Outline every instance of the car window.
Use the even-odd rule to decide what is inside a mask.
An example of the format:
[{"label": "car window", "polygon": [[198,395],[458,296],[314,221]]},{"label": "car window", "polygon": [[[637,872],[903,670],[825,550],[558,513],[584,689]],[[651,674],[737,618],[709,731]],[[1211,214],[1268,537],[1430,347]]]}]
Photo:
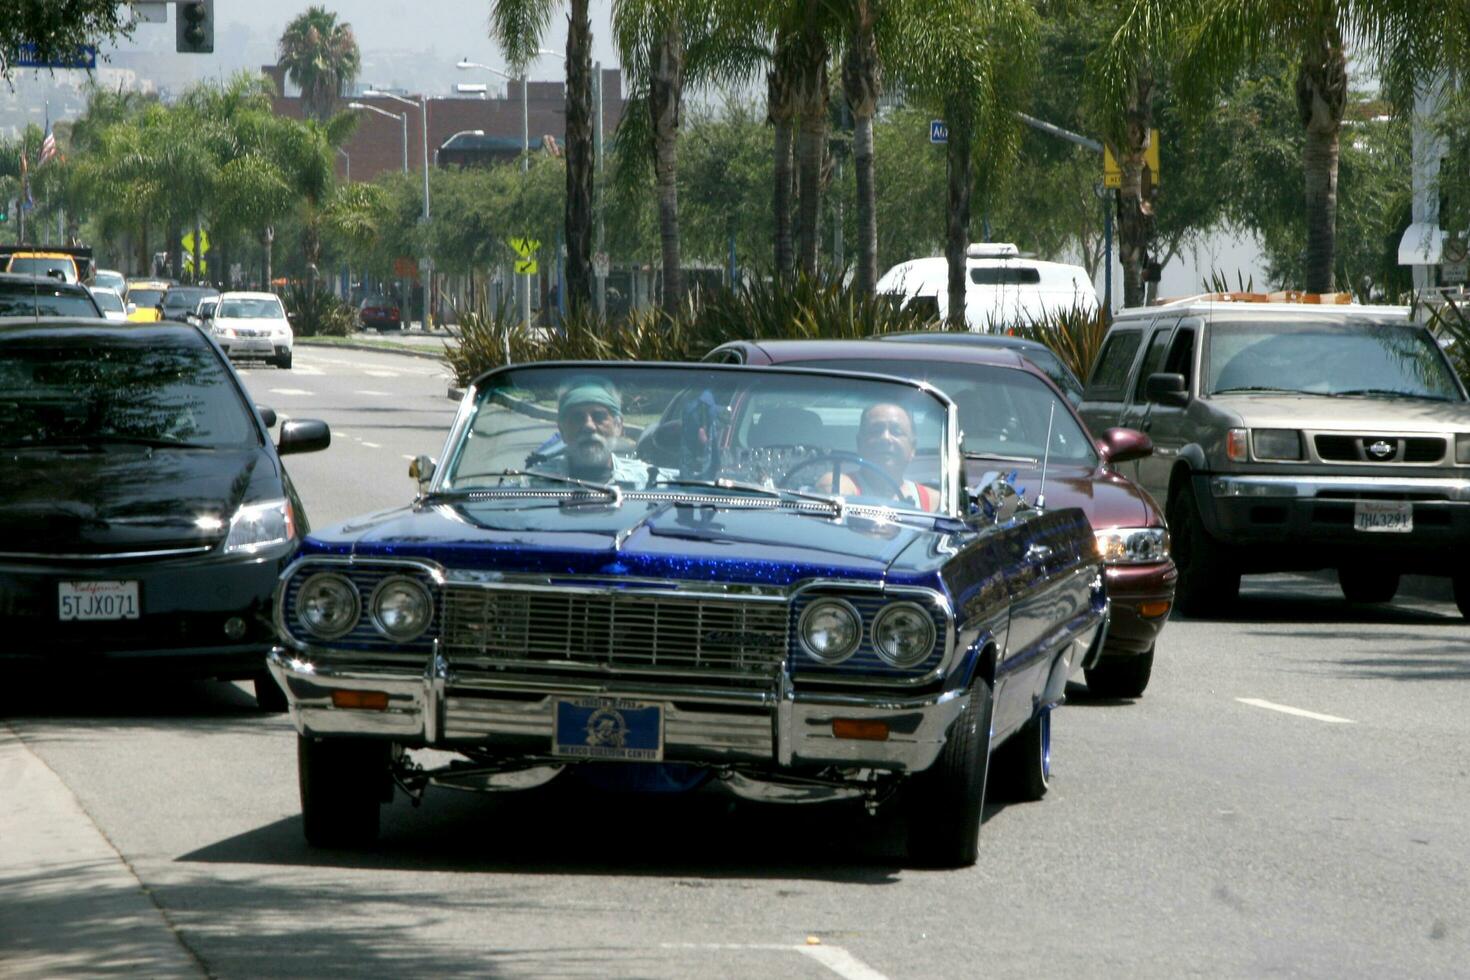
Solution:
[{"label": "car window", "polygon": [[1283,322],[1266,320],[1215,322],[1209,328],[1204,389],[1212,394],[1240,391],[1278,390],[1323,395],[1362,394],[1386,397],[1405,396],[1460,401],[1465,400],[1439,346],[1425,329],[1390,323],[1350,322],[1326,319]]},{"label": "car window", "polygon": [[58,284],[38,281],[33,283],[7,283],[0,287],[0,316],[18,316],[22,317],[43,316],[78,317],[93,319],[98,318],[99,312],[89,296],[75,289],[68,289]]},{"label": "car window", "polygon": [[0,346],[0,445],[27,447],[77,443],[114,438],[177,442],[210,448],[235,448],[261,444],[251,413],[216,354],[204,344],[183,345],[115,336],[86,338],[85,342],[29,340]]},{"label": "car window", "polygon": [[1085,398],[1090,401],[1122,401],[1130,369],[1142,340],[1142,333],[1137,330],[1116,330],[1106,340],[1085,391]]},{"label": "car window", "polygon": [[882,373],[925,381],[941,390],[956,404],[965,452],[1039,458],[1044,455],[1049,427],[1052,434],[1050,457],[1053,461],[1095,463],[1095,447],[1064,401],[1030,372],[1011,367],[916,360],[827,359],[799,362],[796,366]]},{"label": "car window", "polygon": [[99,308],[106,312],[125,312],[125,305],[120,296],[110,290],[100,289],[92,292],[92,296]]},{"label": "car window", "polygon": [[1170,346],[1168,356],[1163,369],[1165,373],[1181,374],[1184,378],[1186,390],[1191,390],[1193,376],[1195,330],[1191,327],[1181,327],[1176,333]]},{"label": "car window", "polygon": [[164,308],[169,309],[185,310],[195,308],[199,300],[206,294],[201,290],[183,290],[171,289],[164,295]]},{"label": "car window", "polygon": [[990,286],[1039,284],[1041,280],[1040,272],[1035,266],[983,266],[969,269],[969,277],[972,284]]},{"label": "car window", "polygon": [[1134,387],[1133,400],[1138,403],[1147,402],[1147,398],[1145,390],[1148,378],[1151,374],[1161,372],[1171,333],[1177,321],[1171,321],[1166,324],[1155,328],[1152,333]]},{"label": "car window", "polygon": [[161,289],[142,287],[130,289],[127,296],[129,302],[140,308],[156,307],[160,303],[165,291]]},{"label": "car window", "polygon": [[216,314],[218,318],[269,319],[284,319],[284,313],[279,301],[274,298],[263,298],[240,298],[222,299]]},{"label": "car window", "polygon": [[13,273],[49,277],[53,272],[59,273],[65,282],[76,282],[76,268],[70,259],[56,257],[18,256],[11,259],[9,271]]},{"label": "car window", "polygon": [[1081,385],[1069,369],[1065,366],[1057,355],[1048,348],[1027,346],[1019,349],[1019,353],[1034,364],[1075,403],[1080,402],[1082,393]]}]

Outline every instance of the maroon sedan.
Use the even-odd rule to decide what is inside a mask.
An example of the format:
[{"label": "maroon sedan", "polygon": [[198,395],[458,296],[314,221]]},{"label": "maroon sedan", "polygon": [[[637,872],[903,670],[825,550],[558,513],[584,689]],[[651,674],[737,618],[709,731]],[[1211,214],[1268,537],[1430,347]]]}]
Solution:
[{"label": "maroon sedan", "polygon": [[1080,508],[1090,517],[1104,561],[1113,615],[1102,659],[1085,673],[1090,690],[1102,696],[1136,698],[1142,694],[1150,678],[1156,641],[1172,606],[1177,572],[1169,551],[1163,511],[1146,491],[1114,469],[1114,465],[1146,456],[1153,451],[1149,437],[1132,429],[1112,428],[1095,440],[1060,390],[1033,364],[1015,351],[946,344],[897,344],[864,340],[856,341],[733,341],[713,349],[704,360],[758,365],[777,364],[873,372],[928,380],[958,405],[969,486],[981,487],[995,476],[1016,473],[1015,480],[1032,501],[1044,493],[1048,505]]}]

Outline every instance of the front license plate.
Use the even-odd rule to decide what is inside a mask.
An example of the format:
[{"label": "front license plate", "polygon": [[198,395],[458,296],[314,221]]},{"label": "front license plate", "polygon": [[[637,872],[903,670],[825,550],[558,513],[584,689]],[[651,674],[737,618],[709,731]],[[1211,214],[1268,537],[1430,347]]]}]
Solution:
[{"label": "front license plate", "polygon": [[1408,533],[1413,531],[1413,510],[1412,503],[1405,501],[1390,501],[1360,500],[1355,503],[1354,528],[1359,531]]},{"label": "front license plate", "polygon": [[555,704],[553,755],[596,760],[642,761],[655,762],[663,759],[663,709],[661,705],[613,698],[581,698],[577,699],[556,699]]},{"label": "front license plate", "polygon": [[90,621],[137,620],[140,614],[138,581],[74,581],[59,583],[59,620],[64,621]]}]

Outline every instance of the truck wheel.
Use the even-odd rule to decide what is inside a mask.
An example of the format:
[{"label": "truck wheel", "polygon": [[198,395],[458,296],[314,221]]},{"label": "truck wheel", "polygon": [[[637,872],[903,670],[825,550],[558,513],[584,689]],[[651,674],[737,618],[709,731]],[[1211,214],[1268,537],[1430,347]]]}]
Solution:
[{"label": "truck wheel", "polygon": [[1212,538],[1204,527],[1194,495],[1188,488],[1181,487],[1172,494],[1166,512],[1173,548],[1173,555],[1178,571],[1175,600],[1176,607],[1189,616],[1206,616],[1219,614],[1229,609],[1238,597],[1241,574],[1225,547]]},{"label": "truck wheel", "polygon": [[1047,709],[1033,717],[995,752],[996,793],[1003,799],[1019,802],[1033,802],[1041,800],[1048,790],[1051,776],[1050,742],[1051,728],[1051,711]]},{"label": "truck wheel", "polygon": [[1346,599],[1353,603],[1388,603],[1394,598],[1400,583],[1400,572],[1361,566],[1346,566],[1338,570],[1339,584]]},{"label": "truck wheel", "polygon": [[254,675],[252,679],[257,706],[261,711],[269,713],[281,713],[288,710],[288,701],[285,693],[269,671],[263,671]]},{"label": "truck wheel", "polygon": [[1453,594],[1456,605],[1463,618],[1470,622],[1470,575],[1459,575],[1452,578]]},{"label": "truck wheel", "polygon": [[1086,682],[1090,693],[1098,697],[1135,699],[1141,696],[1149,683],[1154,656],[1154,648],[1152,645],[1145,653],[1123,657],[1108,657],[1099,661],[1096,666],[1084,670]]},{"label": "truck wheel", "polygon": [[379,829],[379,810],[386,789],[391,790],[389,766],[389,742],[298,736],[298,775],[305,839],[313,847],[342,848],[365,846],[376,840]]},{"label": "truck wheel", "polygon": [[982,679],[975,681],[969,705],[949,729],[946,742],[934,765],[912,777],[906,791],[908,818],[907,849],[910,861],[919,866],[939,868],[965,867],[974,864],[978,856],[978,843],[990,756],[990,731],[993,702],[992,687]]}]

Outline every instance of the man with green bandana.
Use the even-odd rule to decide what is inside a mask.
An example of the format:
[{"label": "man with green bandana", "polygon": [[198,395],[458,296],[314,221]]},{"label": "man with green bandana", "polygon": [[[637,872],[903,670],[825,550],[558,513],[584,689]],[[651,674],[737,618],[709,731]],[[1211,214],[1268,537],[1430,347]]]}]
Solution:
[{"label": "man with green bandana", "polygon": [[535,471],[599,483],[614,483],[626,489],[642,489],[661,475],[657,469],[642,461],[618,455],[613,449],[623,443],[622,396],[611,382],[599,376],[586,375],[572,378],[558,397],[558,429],[565,448],[561,453],[531,467]]}]

